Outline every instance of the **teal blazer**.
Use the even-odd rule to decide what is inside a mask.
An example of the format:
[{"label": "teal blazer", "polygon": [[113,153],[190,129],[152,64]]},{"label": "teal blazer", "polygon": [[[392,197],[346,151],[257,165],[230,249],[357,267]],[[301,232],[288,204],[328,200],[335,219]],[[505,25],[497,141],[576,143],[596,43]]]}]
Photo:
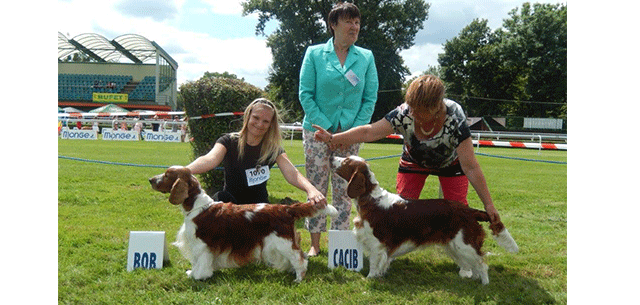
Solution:
[{"label": "teal blazer", "polygon": [[[344,131],[357,126],[368,124],[371,119],[377,98],[378,84],[378,78],[373,53],[369,50],[352,45],[349,50],[344,66],[341,65],[334,50],[333,37],[327,43],[311,46],[307,48],[300,71],[299,92],[299,99],[305,114],[303,121],[303,128],[311,131],[315,131],[311,124],[316,124],[331,132],[335,132],[339,126]],[[347,77],[353,73],[357,79],[352,76],[351,80]]]}]

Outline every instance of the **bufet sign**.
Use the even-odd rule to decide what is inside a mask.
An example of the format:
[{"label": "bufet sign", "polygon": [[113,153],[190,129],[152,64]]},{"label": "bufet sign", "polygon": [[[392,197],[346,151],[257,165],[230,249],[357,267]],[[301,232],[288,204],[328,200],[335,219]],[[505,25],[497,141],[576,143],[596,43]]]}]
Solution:
[{"label": "bufet sign", "polygon": [[138,268],[149,269],[160,269],[163,267],[163,263],[169,261],[168,250],[166,245],[165,232],[161,231],[131,231],[129,238],[128,260],[127,267],[127,271],[131,271]]},{"label": "bufet sign", "polygon": [[359,271],[362,269],[364,258],[361,245],[357,241],[354,232],[349,230],[329,230],[328,233],[328,267],[331,269],[341,266],[349,270],[355,271]]}]

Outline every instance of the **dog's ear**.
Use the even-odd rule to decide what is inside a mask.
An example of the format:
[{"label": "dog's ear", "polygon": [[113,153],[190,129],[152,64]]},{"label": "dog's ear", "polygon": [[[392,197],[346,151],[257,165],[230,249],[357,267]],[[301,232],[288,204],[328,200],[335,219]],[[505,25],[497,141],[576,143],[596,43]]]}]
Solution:
[{"label": "dog's ear", "polygon": [[175,205],[178,205],[183,203],[188,197],[188,193],[189,187],[188,183],[181,178],[178,178],[174,183],[171,190],[169,198],[169,202]]},{"label": "dog's ear", "polygon": [[182,179],[188,186],[188,188],[196,188],[200,185],[196,177],[192,175],[192,173],[190,169],[186,167],[180,167],[177,172],[179,179]]},{"label": "dog's ear", "polygon": [[360,196],[365,192],[366,188],[365,184],[366,178],[364,174],[363,173],[359,171],[355,171],[352,176],[348,184],[347,191],[347,195],[351,198],[356,198]]}]

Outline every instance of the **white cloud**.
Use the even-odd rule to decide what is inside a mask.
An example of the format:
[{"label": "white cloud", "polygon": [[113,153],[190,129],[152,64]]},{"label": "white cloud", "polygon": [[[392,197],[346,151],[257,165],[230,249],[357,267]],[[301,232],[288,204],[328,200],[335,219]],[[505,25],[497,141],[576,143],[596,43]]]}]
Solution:
[{"label": "white cloud", "polygon": [[504,19],[510,18],[508,13],[515,8],[521,8],[524,2],[546,3],[557,4],[567,2],[560,0],[488,0],[484,1],[470,0],[459,0],[455,1],[441,0],[430,1],[431,5],[428,19],[424,24],[424,29],[417,33],[415,39],[415,45],[411,48],[400,53],[413,76],[419,75],[426,70],[428,66],[438,66],[437,58],[438,54],[443,52],[443,44],[459,35],[460,31],[475,19],[488,19],[488,26],[493,30],[502,27]]},{"label": "white cloud", "polygon": [[125,15],[136,17],[148,17],[156,21],[162,21],[175,18],[178,14],[179,9],[182,1],[167,1],[145,0],[125,0],[116,4],[115,7],[119,12]]},{"label": "white cloud", "polygon": [[271,61],[271,55],[270,50],[266,45],[266,41],[253,37],[222,40],[203,35],[192,34],[188,37],[182,37],[180,40],[186,42],[181,46],[186,51],[182,54],[177,54],[174,58],[179,62],[180,66],[178,73],[178,82],[182,83],[188,80],[197,80],[206,72],[228,72],[234,74],[248,82],[263,89],[267,85],[266,78]]},{"label": "white cloud", "polygon": [[503,26],[504,19],[510,19],[509,12],[517,8],[521,8],[524,2],[543,3],[559,4],[557,3],[567,3],[561,0],[538,0],[534,1],[526,0],[487,0],[483,1],[471,0],[459,0],[455,1],[443,0],[435,0],[430,2],[429,14],[428,19],[424,24],[424,29],[418,32],[416,36],[416,44],[429,43],[436,43],[443,44],[448,40],[458,36],[461,30],[475,19],[486,19],[490,28],[494,30]]},{"label": "white cloud", "polygon": [[240,3],[245,0],[203,0],[203,2],[211,7],[211,11],[216,14],[229,15],[241,15],[242,11],[242,7]]},{"label": "white cloud", "polygon": [[[187,10],[181,9],[183,1],[176,1],[166,5],[162,5],[163,9],[159,10],[157,15],[149,14],[144,15],[126,14],[119,12],[126,4],[128,8],[136,8],[127,1],[112,5],[107,4],[101,9],[100,14],[95,14],[95,5],[87,1],[74,1],[66,2],[58,1],[58,8],[61,15],[58,24],[58,30],[70,38],[83,33],[97,33],[110,40],[118,36],[131,33],[141,35],[157,43],[171,55],[178,63],[178,85],[190,80],[197,80],[206,72],[229,72],[260,88],[264,88],[267,84],[266,78],[272,61],[270,49],[266,47],[266,39],[262,37],[244,37],[225,39],[216,38],[207,33],[181,30],[176,27],[173,21],[177,20],[188,19],[185,15]],[[241,7],[238,1],[209,1],[214,11],[224,13],[240,15]],[[177,8],[177,15],[171,15],[172,8]]]},{"label": "white cloud", "polygon": [[422,74],[430,66],[438,66],[438,54],[443,52],[443,48],[441,44],[426,43],[421,45],[415,45],[407,50],[403,50],[400,54],[403,59],[406,66],[410,69],[411,75],[406,79]]}]

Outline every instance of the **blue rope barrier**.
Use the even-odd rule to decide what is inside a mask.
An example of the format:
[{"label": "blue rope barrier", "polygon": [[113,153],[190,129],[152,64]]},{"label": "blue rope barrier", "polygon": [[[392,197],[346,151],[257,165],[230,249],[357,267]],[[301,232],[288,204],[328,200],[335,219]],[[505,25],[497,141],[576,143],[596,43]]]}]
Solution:
[{"label": "blue rope barrier", "polygon": [[[113,165],[115,165],[141,167],[164,168],[170,167],[170,165],[153,165],[139,164],[107,161],[94,160],[79,158],[64,156],[59,155],[58,158],[76,161]],[[542,160],[531,159],[515,157],[508,157],[504,156],[492,155],[481,153],[476,153],[476,155],[499,158],[522,161],[537,162],[556,164],[567,164],[567,162],[560,161]],[[401,154],[386,156],[367,158],[366,161],[372,161],[384,159],[400,157]],[[219,170],[223,169],[223,167],[217,167],[213,169]],[[305,165],[293,165],[296,167],[302,167]],[[278,168],[276,165],[274,168]]]},{"label": "blue rope barrier", "polygon": [[116,162],[106,161],[94,160],[79,158],[64,156],[58,156],[59,159],[64,159],[84,162],[95,163],[113,165],[133,166],[136,167],[146,167],[163,168],[167,168],[171,166],[157,165],[148,165],[142,164],[126,163]]},{"label": "blue rope barrier", "polygon": [[477,155],[486,156],[490,157],[506,159],[522,161],[537,162],[547,163],[556,164],[567,164],[567,162],[561,161],[543,160],[531,159],[516,157],[510,157],[494,155],[487,154],[481,153],[474,153]]}]

